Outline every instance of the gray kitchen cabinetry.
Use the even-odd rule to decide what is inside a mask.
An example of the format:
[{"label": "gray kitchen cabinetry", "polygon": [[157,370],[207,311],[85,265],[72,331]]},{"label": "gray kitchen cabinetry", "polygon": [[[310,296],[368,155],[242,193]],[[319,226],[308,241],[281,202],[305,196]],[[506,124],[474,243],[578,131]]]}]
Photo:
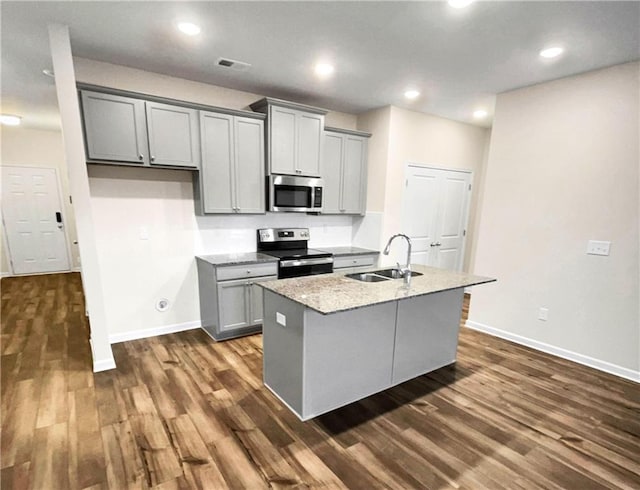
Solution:
[{"label": "gray kitchen cabinetry", "polygon": [[235,265],[215,265],[199,258],[197,260],[202,328],[215,340],[223,340],[261,331],[263,319],[262,290],[256,283],[263,281],[277,279],[277,262]]},{"label": "gray kitchen cabinetry", "polygon": [[267,162],[270,174],[296,175],[318,177],[322,176],[321,167],[322,163],[324,118],[327,111],[323,109],[313,107],[270,98],[265,98],[255,103],[250,106],[254,111],[267,114],[266,138],[267,144]]},{"label": "gray kitchen cabinetry", "polygon": [[81,95],[87,156],[88,160],[99,160],[117,162],[127,162],[132,164],[149,165],[149,158],[146,131],[145,110],[144,101],[122,96],[86,91],[82,91]]},{"label": "gray kitchen cabinetry", "polygon": [[145,101],[147,121],[147,128],[149,144],[150,164],[155,165],[198,168],[200,163],[198,120],[198,111],[173,105]]},{"label": "gray kitchen cabinetry", "polygon": [[256,214],[265,213],[264,146],[264,124],[262,117],[258,118],[211,112],[200,111],[200,121],[202,156],[200,176],[194,176],[196,210],[198,214],[235,213],[251,213]]},{"label": "gray kitchen cabinetry", "polygon": [[115,94],[81,90],[81,96],[87,158],[89,163],[96,163],[167,167],[197,169],[200,162],[198,121],[196,109]]},{"label": "gray kitchen cabinetry", "polygon": [[334,272],[345,273],[345,274],[359,272],[369,270],[377,264],[378,253],[371,253],[373,254],[361,255],[337,256],[334,257],[334,265],[333,263]]},{"label": "gray kitchen cabinetry", "polygon": [[331,128],[326,128],[324,135],[323,171],[324,191],[323,214],[364,214],[366,207],[367,161],[367,149],[369,133]]}]

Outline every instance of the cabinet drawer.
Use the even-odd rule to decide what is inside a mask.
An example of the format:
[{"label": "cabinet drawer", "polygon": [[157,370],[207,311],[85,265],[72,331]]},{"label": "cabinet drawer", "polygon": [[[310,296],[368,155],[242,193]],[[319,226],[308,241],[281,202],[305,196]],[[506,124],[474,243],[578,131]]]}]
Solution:
[{"label": "cabinet drawer", "polygon": [[334,258],[334,269],[339,269],[349,267],[356,267],[373,266],[375,261],[375,256],[371,255],[364,256],[356,256],[338,257]]},{"label": "cabinet drawer", "polygon": [[218,266],[216,271],[218,281],[247,278],[271,275],[277,275],[277,262],[270,263],[262,263],[226,266]]}]

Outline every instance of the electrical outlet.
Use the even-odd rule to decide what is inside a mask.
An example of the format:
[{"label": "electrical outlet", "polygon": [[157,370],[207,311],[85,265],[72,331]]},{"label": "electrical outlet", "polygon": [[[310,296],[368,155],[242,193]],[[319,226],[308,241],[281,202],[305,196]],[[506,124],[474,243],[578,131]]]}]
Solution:
[{"label": "electrical outlet", "polygon": [[547,321],[548,319],[548,308],[542,307],[540,307],[539,310],[538,319],[542,321]]},{"label": "electrical outlet", "polygon": [[610,252],[610,248],[611,242],[609,241],[604,241],[588,240],[587,254],[594,255],[609,256]]}]

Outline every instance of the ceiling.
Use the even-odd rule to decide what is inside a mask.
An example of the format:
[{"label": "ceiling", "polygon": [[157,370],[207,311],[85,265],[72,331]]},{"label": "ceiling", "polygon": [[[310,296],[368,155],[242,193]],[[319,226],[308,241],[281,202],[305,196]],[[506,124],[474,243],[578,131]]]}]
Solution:
[{"label": "ceiling", "polygon": [[[22,115],[25,127],[48,129],[60,128],[53,79],[43,76],[42,69],[51,67],[46,25],[53,22],[69,25],[74,55],[188,79],[357,114],[378,107],[391,105],[489,127],[497,93],[612,65],[640,59],[640,2],[478,2],[458,11],[444,2],[240,2],[14,2],[2,0],[1,5],[1,50],[2,112]],[[215,65],[220,56],[251,63],[249,71],[239,72]],[[322,59],[335,65],[335,72],[329,79],[319,80],[313,72],[314,64]],[[199,36],[189,38],[175,29],[177,21],[188,20],[203,27]],[[555,60],[544,60],[537,55],[542,48],[561,44],[566,52]],[[471,113],[482,106],[491,114],[485,121],[475,121]],[[422,92],[418,98],[410,102],[402,95],[408,87]]]}]

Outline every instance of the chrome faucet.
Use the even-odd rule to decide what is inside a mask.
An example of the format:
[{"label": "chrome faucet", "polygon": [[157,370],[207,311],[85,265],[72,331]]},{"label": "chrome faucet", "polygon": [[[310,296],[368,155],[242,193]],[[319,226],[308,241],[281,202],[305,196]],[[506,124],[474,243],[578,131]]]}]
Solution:
[{"label": "chrome faucet", "polygon": [[407,256],[405,268],[401,268],[399,262],[397,264],[399,273],[403,277],[405,285],[409,285],[411,278],[411,271],[410,267],[411,251],[412,247],[410,238],[404,234],[394,234],[389,240],[383,252],[384,255],[388,255],[390,251],[390,246],[392,242],[395,238],[400,237],[406,239],[408,247],[407,252]]}]

